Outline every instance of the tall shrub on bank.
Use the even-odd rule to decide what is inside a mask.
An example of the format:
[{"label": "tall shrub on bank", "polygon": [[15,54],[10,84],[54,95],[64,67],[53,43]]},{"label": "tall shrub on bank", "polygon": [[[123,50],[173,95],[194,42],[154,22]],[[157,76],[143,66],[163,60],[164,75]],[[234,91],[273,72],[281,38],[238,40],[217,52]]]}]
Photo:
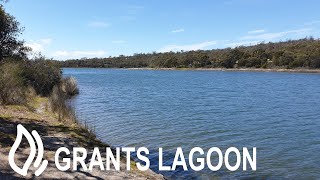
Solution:
[{"label": "tall shrub on bank", "polygon": [[59,67],[54,64],[50,61],[45,60],[45,58],[41,56],[25,63],[25,69],[23,73],[23,77],[25,80],[26,84],[30,85],[31,86],[35,89],[36,93],[42,96],[47,96],[51,93],[54,86],[60,83],[62,77],[62,73]]},{"label": "tall shrub on bank", "polygon": [[25,103],[26,99],[26,95],[25,94],[26,90],[26,86],[24,85],[24,81],[21,75],[22,73],[22,69],[21,64],[15,63],[4,63],[0,65],[0,75],[1,73],[0,80],[0,104],[6,105],[11,104],[21,104]]}]

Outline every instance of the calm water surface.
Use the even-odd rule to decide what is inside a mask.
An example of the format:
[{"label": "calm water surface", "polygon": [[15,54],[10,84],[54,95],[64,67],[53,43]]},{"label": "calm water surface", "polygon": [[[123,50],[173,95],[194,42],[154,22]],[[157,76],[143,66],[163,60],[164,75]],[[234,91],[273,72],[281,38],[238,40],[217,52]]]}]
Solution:
[{"label": "calm water surface", "polygon": [[172,163],[176,147],[182,147],[186,153],[193,147],[197,146],[207,150],[211,147],[218,147],[224,150],[229,147],[234,146],[239,148],[246,147],[250,148],[257,147],[257,172],[239,170],[234,172],[227,171],[223,169],[215,173],[207,169],[200,172],[189,171],[184,173],[180,168],[174,172],[160,172],[169,178],[189,178],[210,179],[214,177],[225,179],[242,178],[275,179],[283,178],[292,179],[320,179],[320,74],[277,73],[267,72],[232,72],[210,71],[175,71],[151,70],[99,69],[64,69],[64,75],[77,77],[81,94],[72,100],[81,121],[85,121],[95,127],[98,137],[113,146],[140,147],[145,146],[150,150],[151,168],[157,172],[158,147],[164,147],[166,164]]}]

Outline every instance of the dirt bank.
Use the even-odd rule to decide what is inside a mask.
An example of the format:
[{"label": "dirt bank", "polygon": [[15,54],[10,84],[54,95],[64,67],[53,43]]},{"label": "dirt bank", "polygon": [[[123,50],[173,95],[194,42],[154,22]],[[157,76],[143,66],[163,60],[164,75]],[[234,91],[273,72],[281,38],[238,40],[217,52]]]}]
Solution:
[{"label": "dirt bank", "polygon": [[[97,147],[104,148],[110,146],[100,141],[91,133],[86,129],[74,122],[71,122],[67,120],[59,121],[57,116],[47,110],[47,99],[38,97],[34,101],[26,106],[0,106],[0,175],[1,179],[55,179],[163,179],[162,175],[157,174],[150,170],[144,171],[139,171],[135,166],[135,164],[132,160],[131,167],[132,171],[125,171],[126,165],[123,157],[122,156],[121,171],[116,171],[114,168],[109,171],[101,171],[97,168],[91,172],[87,172],[80,168],[75,171],[60,172],[55,166],[54,161],[54,153],[59,147],[63,146],[72,149],[72,147],[85,147],[88,149],[93,149],[93,147]],[[22,124],[28,131],[37,130],[41,137],[43,142],[45,151],[43,157],[49,161],[48,168],[38,177],[34,176],[35,169],[32,165],[29,171],[27,177],[20,176],[11,169],[8,162],[8,155],[16,136],[16,128],[18,124]],[[27,141],[23,141],[16,154],[15,155],[15,162],[20,167],[24,164],[29,154],[29,149]],[[90,157],[91,151],[88,154],[88,164],[90,161]]]}]

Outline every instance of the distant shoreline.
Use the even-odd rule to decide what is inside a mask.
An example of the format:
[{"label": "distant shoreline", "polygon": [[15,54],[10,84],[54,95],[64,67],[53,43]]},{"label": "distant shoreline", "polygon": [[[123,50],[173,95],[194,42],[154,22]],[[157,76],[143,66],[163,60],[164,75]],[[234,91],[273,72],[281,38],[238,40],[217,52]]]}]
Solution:
[{"label": "distant shoreline", "polygon": [[250,72],[284,72],[301,73],[320,73],[320,69],[275,69],[271,69],[253,68],[124,68],[122,69],[139,70],[184,70],[203,71],[231,71]]},{"label": "distant shoreline", "polygon": [[272,69],[254,68],[152,68],[148,67],[138,68],[119,68],[115,67],[111,68],[105,67],[60,67],[63,69],[87,69],[85,68],[94,69],[119,69],[138,70],[169,70],[188,71],[225,71],[244,72],[280,72],[299,73],[320,73],[320,69],[302,69],[304,68],[298,69],[290,69],[276,68]]}]

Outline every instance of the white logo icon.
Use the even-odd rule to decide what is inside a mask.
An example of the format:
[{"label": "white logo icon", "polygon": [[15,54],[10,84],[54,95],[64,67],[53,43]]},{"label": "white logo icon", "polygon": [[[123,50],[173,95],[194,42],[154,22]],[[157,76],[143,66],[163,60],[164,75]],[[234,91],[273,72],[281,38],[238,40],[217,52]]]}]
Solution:
[{"label": "white logo icon", "polygon": [[[44,171],[48,164],[48,160],[43,160],[42,165],[41,162],[43,157],[44,149],[42,141],[38,133],[34,129],[32,132],[32,136],[20,123],[17,127],[17,135],[16,140],[13,145],[9,153],[8,160],[9,158],[9,164],[13,170],[23,176],[26,176],[29,168],[36,155],[36,150],[38,147],[38,155],[34,163],[34,167],[39,169],[35,170],[35,175],[38,176]],[[15,164],[14,159],[14,155],[20,144],[22,139],[23,135],[25,136],[29,143],[30,147],[30,154],[22,168],[20,168]],[[35,140],[37,144],[37,148],[35,142]]]}]

